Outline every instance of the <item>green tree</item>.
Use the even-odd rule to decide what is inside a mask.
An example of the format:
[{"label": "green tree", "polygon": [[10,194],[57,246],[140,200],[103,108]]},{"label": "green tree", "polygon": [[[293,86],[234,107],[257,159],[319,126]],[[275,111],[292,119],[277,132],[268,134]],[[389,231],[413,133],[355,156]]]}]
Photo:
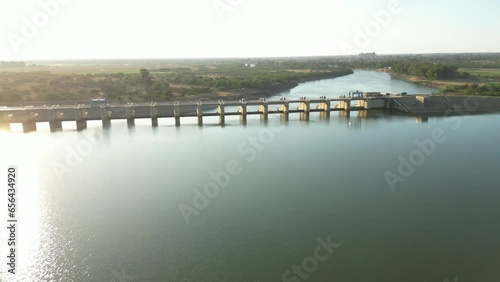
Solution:
[{"label": "green tree", "polygon": [[151,95],[151,91],[153,86],[154,80],[150,73],[147,69],[141,69],[140,71],[142,84],[146,92],[150,95]]}]

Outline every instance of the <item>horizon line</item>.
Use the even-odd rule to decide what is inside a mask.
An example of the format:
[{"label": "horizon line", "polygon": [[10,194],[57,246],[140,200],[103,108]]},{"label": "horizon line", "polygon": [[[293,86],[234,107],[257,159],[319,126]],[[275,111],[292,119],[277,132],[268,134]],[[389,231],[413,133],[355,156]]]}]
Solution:
[{"label": "horizon line", "polygon": [[[133,61],[148,60],[199,60],[216,59],[220,60],[237,59],[265,59],[288,58],[316,58],[343,57],[347,58],[350,57],[356,57],[360,54],[350,54],[348,55],[305,55],[283,56],[246,56],[224,57],[145,57],[115,58],[76,58],[54,59],[15,59],[17,60],[0,59],[1,62],[43,62],[66,61],[118,61],[129,60]],[[500,52],[440,52],[418,53],[376,53],[377,56],[400,56],[423,55],[454,55],[477,54],[500,54]]]}]

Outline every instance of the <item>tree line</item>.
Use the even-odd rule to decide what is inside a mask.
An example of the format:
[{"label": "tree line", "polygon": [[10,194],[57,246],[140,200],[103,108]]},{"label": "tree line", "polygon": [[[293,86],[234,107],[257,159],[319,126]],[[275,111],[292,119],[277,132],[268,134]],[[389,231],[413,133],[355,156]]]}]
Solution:
[{"label": "tree line", "polygon": [[213,88],[222,91],[227,91],[243,89],[256,89],[260,90],[269,88],[277,84],[289,83],[304,80],[331,78],[352,74],[352,70],[346,69],[341,70],[300,72],[286,71],[267,71],[257,70],[253,72],[247,72],[243,73],[236,71],[229,75],[218,74],[206,75],[200,75],[196,73],[188,72],[172,72],[164,74],[166,80],[170,81],[171,83],[192,85],[204,88]]},{"label": "tree line", "polygon": [[180,69],[165,69],[161,71],[142,69],[135,73],[58,74],[47,71],[29,72],[0,72],[0,103],[17,103],[75,101],[87,101],[92,98],[104,97],[108,99],[121,102],[148,101],[156,100],[158,101],[179,100],[212,99],[217,98],[220,92],[241,93],[247,90],[274,90],[284,88],[302,81],[330,78],[351,74],[352,70],[315,71],[311,70],[297,72],[284,70],[266,70],[227,66],[222,65],[214,69],[200,67],[197,71],[186,68]]},{"label": "tree line", "polygon": [[391,72],[396,74],[400,74],[414,76],[421,78],[425,78],[433,80],[441,79],[456,78],[459,74],[458,67],[454,66],[422,62],[408,62],[396,62],[391,65]]}]

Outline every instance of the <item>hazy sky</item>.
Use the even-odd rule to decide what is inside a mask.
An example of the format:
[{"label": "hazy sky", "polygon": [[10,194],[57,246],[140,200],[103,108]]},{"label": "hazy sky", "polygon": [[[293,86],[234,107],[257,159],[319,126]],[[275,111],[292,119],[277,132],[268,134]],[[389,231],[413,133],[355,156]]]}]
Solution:
[{"label": "hazy sky", "polygon": [[381,54],[400,53],[470,52],[500,52],[500,1],[486,0],[464,1],[440,0],[348,0],[183,0],[28,0],[18,1],[0,0],[0,60],[61,59],[130,58],[224,57],[306,56],[355,54],[361,52],[376,52]]}]

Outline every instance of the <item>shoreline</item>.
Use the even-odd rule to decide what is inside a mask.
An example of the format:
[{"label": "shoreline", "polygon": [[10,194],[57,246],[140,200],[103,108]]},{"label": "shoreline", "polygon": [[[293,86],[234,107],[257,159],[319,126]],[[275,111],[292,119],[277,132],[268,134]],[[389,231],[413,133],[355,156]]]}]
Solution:
[{"label": "shoreline", "polygon": [[382,72],[387,73],[391,78],[398,79],[406,82],[424,86],[436,88],[440,90],[445,87],[440,84],[446,82],[444,81],[432,81],[418,78],[413,76],[396,74],[392,73],[386,69],[374,68],[360,68],[355,70]]},{"label": "shoreline", "polygon": [[355,72],[351,69],[350,72],[343,74],[333,74],[329,76],[321,77],[316,77],[304,78],[296,79],[292,81],[284,83],[277,83],[265,89],[244,89],[236,91],[236,90],[229,91],[230,95],[214,95],[213,100],[228,98],[234,98],[226,101],[231,101],[244,99],[249,100],[257,100],[261,98],[269,98],[277,95],[282,92],[290,91],[298,86],[302,83],[317,81],[320,81],[326,79],[333,79],[350,75],[351,75]]},{"label": "shoreline", "polygon": [[[242,99],[251,100],[258,100],[261,98],[267,98],[275,96],[282,92],[289,91],[298,86],[302,83],[330,79],[351,75],[355,72],[351,69],[347,69],[342,72],[327,72],[319,73],[314,76],[295,79],[284,83],[276,83],[265,88],[266,89],[246,88],[236,90],[222,91],[217,90],[212,93],[199,94],[191,96],[175,97],[175,99],[167,99],[147,101],[145,100],[131,99],[127,101],[112,99],[106,100],[110,104],[125,104],[126,102],[137,103],[163,102],[170,103],[177,101],[181,102],[212,101],[224,100],[225,101],[238,101]],[[21,107],[29,105],[37,106],[48,105],[48,106],[55,105],[89,104],[90,100],[61,100],[56,101],[4,102],[0,106],[19,106]]]},{"label": "shoreline", "polygon": [[459,86],[469,84],[477,84],[492,83],[499,82],[499,80],[494,79],[477,77],[473,76],[468,78],[457,78],[445,80],[432,80],[419,78],[414,76],[398,74],[394,74],[390,72],[387,72],[392,78],[399,79],[407,82],[425,86],[437,88],[440,91],[444,89],[448,86]]},{"label": "shoreline", "polygon": [[[417,77],[408,75],[394,74],[390,72],[387,72],[391,77],[397,79],[412,83],[419,85],[437,88],[441,90],[447,85],[451,85],[451,83],[446,83],[446,82],[442,80],[440,84],[438,81],[434,81],[423,79],[421,79]],[[443,86],[442,83],[443,83],[447,84]]]}]

